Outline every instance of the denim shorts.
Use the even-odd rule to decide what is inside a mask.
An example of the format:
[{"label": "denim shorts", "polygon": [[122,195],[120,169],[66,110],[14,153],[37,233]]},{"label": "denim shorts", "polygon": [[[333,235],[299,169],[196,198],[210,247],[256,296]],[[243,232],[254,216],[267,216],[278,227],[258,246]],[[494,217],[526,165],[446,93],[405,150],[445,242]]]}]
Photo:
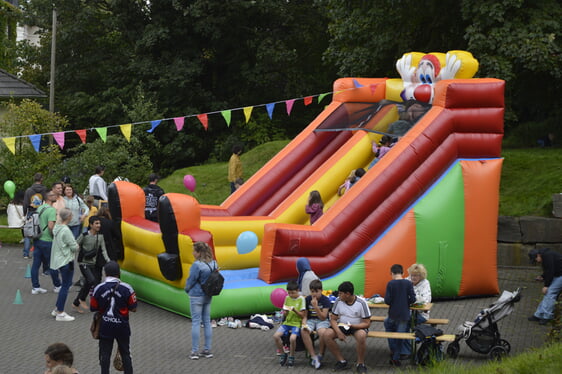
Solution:
[{"label": "denim shorts", "polygon": [[297,337],[300,336],[300,328],[298,327],[285,325],[283,324],[278,328],[277,332],[282,332],[283,334],[284,335],[295,334]]},{"label": "denim shorts", "polygon": [[315,318],[316,319],[311,319],[307,320],[307,324],[309,328],[309,331],[318,331],[318,329],[325,328],[330,328],[330,323],[328,319],[324,320],[317,319]]}]

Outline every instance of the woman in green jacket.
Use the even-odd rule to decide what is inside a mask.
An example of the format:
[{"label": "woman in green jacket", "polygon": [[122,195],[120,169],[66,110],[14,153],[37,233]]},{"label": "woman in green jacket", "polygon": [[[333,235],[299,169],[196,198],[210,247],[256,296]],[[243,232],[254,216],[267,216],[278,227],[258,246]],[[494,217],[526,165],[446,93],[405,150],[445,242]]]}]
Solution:
[{"label": "woman in green jacket", "polygon": [[52,316],[56,317],[56,321],[73,321],[75,318],[64,312],[64,308],[70,286],[71,286],[74,272],[74,257],[79,247],[68,225],[72,217],[71,211],[67,208],[62,208],[59,213],[59,222],[56,223],[53,229],[53,240],[50,264],[50,269],[58,270],[61,275],[62,281],[61,288],[58,294],[56,303],[56,307],[51,313]]}]

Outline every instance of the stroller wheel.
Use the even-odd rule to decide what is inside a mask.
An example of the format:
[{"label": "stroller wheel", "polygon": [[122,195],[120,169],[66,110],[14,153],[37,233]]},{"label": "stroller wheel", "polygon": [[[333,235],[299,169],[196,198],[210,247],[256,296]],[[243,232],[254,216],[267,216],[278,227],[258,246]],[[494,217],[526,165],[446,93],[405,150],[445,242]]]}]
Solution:
[{"label": "stroller wheel", "polygon": [[498,361],[501,361],[508,353],[506,349],[502,346],[494,346],[491,350],[489,354],[491,359]]},{"label": "stroller wheel", "polygon": [[503,339],[501,339],[498,341],[498,345],[504,348],[508,352],[506,353],[510,353],[511,347],[509,342]]},{"label": "stroller wheel", "polygon": [[450,343],[447,348],[447,355],[452,358],[457,358],[459,354],[460,348],[459,343],[455,341],[455,342]]}]

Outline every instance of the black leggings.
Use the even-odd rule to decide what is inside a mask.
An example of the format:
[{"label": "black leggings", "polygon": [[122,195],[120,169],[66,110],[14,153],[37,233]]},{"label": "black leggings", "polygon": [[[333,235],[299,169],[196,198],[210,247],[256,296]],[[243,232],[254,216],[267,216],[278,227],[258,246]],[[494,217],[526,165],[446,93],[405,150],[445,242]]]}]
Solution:
[{"label": "black leggings", "polygon": [[94,265],[88,265],[80,264],[79,267],[82,274],[84,278],[84,283],[77,296],[73,303],[76,306],[78,306],[80,300],[85,301],[88,296],[90,289],[100,283],[102,273],[102,269],[97,267]]}]

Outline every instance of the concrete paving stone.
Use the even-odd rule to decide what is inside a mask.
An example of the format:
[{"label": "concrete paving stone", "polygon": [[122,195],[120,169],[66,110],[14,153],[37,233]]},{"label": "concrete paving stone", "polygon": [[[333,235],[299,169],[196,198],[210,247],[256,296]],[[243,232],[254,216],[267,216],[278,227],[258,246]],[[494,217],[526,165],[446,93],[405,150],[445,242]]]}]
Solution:
[{"label": "concrete paving stone", "polygon": [[[26,266],[32,262],[22,258],[21,245],[4,245],[0,250],[0,363],[0,374],[24,373],[39,374],[44,372],[44,351],[49,344],[60,341],[69,345],[75,354],[75,366],[82,374],[99,373],[97,341],[91,338],[89,330],[91,313],[79,314],[72,311],[70,305],[78,290],[72,287],[67,302],[67,312],[77,318],[72,322],[56,322],[50,314],[55,305],[56,297],[49,277],[40,277],[41,286],[50,291],[45,294],[31,295],[31,281],[25,278]],[[139,301],[138,312],[131,315],[133,364],[136,373],[182,373],[194,371],[201,373],[287,373],[288,368],[279,366],[272,337],[274,330],[264,331],[244,328],[232,329],[224,326],[213,329],[213,352],[216,357],[209,359],[189,360],[191,334],[191,320]],[[512,314],[498,323],[502,338],[508,340],[512,347],[512,354],[517,354],[534,347],[540,347],[545,341],[549,328],[527,321],[527,317],[533,313],[540,298],[541,283],[533,280],[541,272],[539,268],[523,267],[500,267],[498,277],[501,290],[513,291],[519,287],[523,288],[523,296]],[[433,318],[450,318],[450,325],[441,327],[445,333],[455,333],[457,327],[465,321],[474,319],[481,310],[497,300],[497,296],[437,301],[431,313]],[[388,365],[389,352],[386,339],[372,339],[368,340],[366,364],[370,372],[390,373],[396,371]],[[457,362],[478,365],[486,362],[490,357],[472,351],[463,339],[460,344],[461,349]],[[309,373],[313,370],[303,352],[297,352],[295,365],[291,373]],[[355,342],[351,339],[345,343],[340,343],[344,355],[351,363],[355,363]],[[322,371],[331,371],[335,363],[333,356],[327,352]],[[13,304],[18,288],[21,292],[23,305]],[[372,323],[371,330],[383,330],[382,323]],[[407,361],[403,361],[405,368],[410,366]],[[75,271],[75,281],[80,275]]]}]

